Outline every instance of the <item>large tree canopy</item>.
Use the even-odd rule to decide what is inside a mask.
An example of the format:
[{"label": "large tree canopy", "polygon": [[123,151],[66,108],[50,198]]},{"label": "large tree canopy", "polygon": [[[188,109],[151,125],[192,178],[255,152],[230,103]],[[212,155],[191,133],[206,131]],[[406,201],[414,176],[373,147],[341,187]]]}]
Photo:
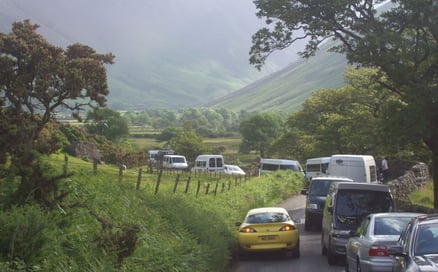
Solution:
[{"label": "large tree canopy", "polygon": [[262,158],[266,156],[265,151],[275,139],[279,137],[285,132],[284,121],[282,117],[278,114],[274,113],[258,113],[241,121],[240,128],[240,132],[242,136],[242,142],[240,146],[240,151],[244,153],[249,152],[254,150],[259,151]]},{"label": "large tree canopy", "polygon": [[[250,62],[259,68],[273,51],[283,49],[302,39],[307,39],[308,43],[301,55],[307,57],[313,56],[323,41],[336,40],[331,50],[345,54],[350,62],[359,66],[377,67],[389,80],[380,83],[396,94],[402,102],[392,112],[388,119],[404,120],[403,134],[411,134],[410,139],[421,139],[428,147],[432,154],[432,167],[436,172],[438,168],[438,41],[438,0],[394,0],[390,1],[376,0],[364,0],[360,1],[350,0],[323,1],[317,0],[255,0],[254,2],[258,10],[257,15],[261,18],[265,18],[267,26],[254,34],[252,47],[250,53]],[[434,185],[435,207],[438,208],[438,175],[434,172]],[[401,124],[397,123],[393,130],[400,131]],[[375,80],[383,77],[379,74]]]},{"label": "large tree canopy", "polygon": [[[66,50],[50,44],[40,35],[36,31],[39,26],[31,24],[28,20],[13,23],[12,32],[8,34],[0,33],[0,129],[2,137],[0,137],[0,153],[3,164],[9,155],[12,167],[8,170],[22,178],[19,191],[22,196],[38,194],[43,198],[43,191],[51,187],[43,182],[43,173],[39,171],[35,155],[35,146],[42,131],[48,122],[52,120],[58,109],[71,110],[75,114],[90,107],[100,107],[105,105],[108,90],[105,64],[113,64],[114,55],[110,54],[98,54],[90,47],[80,44],[69,45]],[[1,176],[7,175],[9,171],[2,171]]]}]

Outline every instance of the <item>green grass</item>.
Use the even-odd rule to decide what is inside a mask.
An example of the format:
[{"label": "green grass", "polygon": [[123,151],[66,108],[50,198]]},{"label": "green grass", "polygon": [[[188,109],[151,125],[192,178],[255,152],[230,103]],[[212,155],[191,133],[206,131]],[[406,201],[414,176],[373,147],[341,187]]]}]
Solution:
[{"label": "green grass", "polygon": [[[242,220],[248,209],[256,207],[276,205],[302,189],[304,181],[302,177],[293,172],[282,171],[249,179],[237,180],[230,176],[198,175],[192,177],[190,172],[181,173],[178,186],[174,193],[177,174],[168,172],[163,174],[158,193],[154,193],[159,175],[143,172],[139,190],[135,190],[138,177],[138,169],[127,169],[123,174],[123,181],[119,182],[119,168],[111,165],[99,165],[96,174],[91,162],[68,156],[68,170],[76,173],[63,182],[62,188],[69,190],[68,197],[53,210],[44,212],[22,206],[0,215],[0,223],[7,223],[7,227],[0,229],[0,244],[21,243],[15,252],[34,252],[22,263],[18,254],[13,261],[29,267],[39,267],[40,271],[219,271],[225,271],[229,265],[233,254],[235,239],[235,222]],[[56,169],[52,174],[62,173],[65,162],[63,154],[56,154],[42,160]],[[7,271],[12,265],[4,255],[0,260],[0,270]],[[125,252],[127,245],[131,245],[133,240],[135,247],[120,261],[120,252]],[[37,223],[44,231],[36,233],[30,219]],[[184,192],[189,177],[193,178],[188,193]],[[198,180],[201,185],[200,193],[196,195]],[[211,188],[207,195],[206,191],[207,185]],[[214,187],[219,189],[214,194]],[[4,185],[1,179],[0,187]],[[32,245],[25,242],[32,241]]]},{"label": "green grass", "polygon": [[410,199],[413,204],[414,204],[427,207],[429,208],[433,208],[434,206],[433,185],[433,181],[431,180],[427,182],[426,182],[424,186],[419,190],[412,193],[411,192]]}]

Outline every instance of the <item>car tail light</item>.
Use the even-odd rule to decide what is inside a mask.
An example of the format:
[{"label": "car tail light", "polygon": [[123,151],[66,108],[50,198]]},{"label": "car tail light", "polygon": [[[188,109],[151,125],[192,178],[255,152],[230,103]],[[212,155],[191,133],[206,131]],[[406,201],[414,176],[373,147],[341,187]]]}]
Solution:
[{"label": "car tail light", "polygon": [[386,246],[372,246],[369,250],[369,256],[378,257],[384,257],[389,256],[388,250]]},{"label": "car tail light", "polygon": [[293,225],[285,225],[279,229],[281,230],[279,231],[291,231],[296,229],[297,228]]},{"label": "car tail light", "polygon": [[240,228],[240,232],[247,233],[253,233],[257,231],[253,228],[249,227],[245,227],[241,229]]}]

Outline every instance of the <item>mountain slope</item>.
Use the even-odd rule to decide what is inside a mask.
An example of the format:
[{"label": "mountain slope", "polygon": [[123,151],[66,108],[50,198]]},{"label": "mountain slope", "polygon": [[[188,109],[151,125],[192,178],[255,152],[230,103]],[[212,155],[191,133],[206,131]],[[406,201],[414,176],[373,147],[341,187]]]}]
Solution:
[{"label": "mountain slope", "polygon": [[63,47],[78,42],[91,46],[101,53],[113,53],[116,57],[114,65],[108,67],[108,78],[110,89],[108,105],[114,109],[177,108],[198,106],[233,92],[262,77],[280,69],[296,59],[295,49],[285,51],[270,59],[263,71],[259,72],[248,63],[248,54],[251,43],[251,37],[264,23],[255,16],[255,7],[251,0],[188,0],[184,1],[166,0],[154,1],[132,0],[128,1],[116,0],[56,0],[1,0],[0,5],[0,32],[10,33],[12,22],[27,19],[41,26],[38,30],[49,42]]},{"label": "mountain slope", "polygon": [[296,110],[300,109],[305,99],[310,96],[312,92],[322,89],[338,88],[344,86],[343,74],[347,63],[345,56],[340,54],[328,52],[327,51],[332,45],[331,43],[321,47],[319,51],[315,56],[308,59],[300,59],[283,69],[267,76],[235,92],[206,104],[205,106],[223,108],[227,108],[234,111],[273,111],[289,113]]}]

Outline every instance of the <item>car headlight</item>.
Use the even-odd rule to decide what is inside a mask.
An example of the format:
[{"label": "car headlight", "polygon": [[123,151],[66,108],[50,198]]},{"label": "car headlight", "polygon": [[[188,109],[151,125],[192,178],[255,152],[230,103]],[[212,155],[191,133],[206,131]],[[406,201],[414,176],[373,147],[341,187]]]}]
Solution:
[{"label": "car headlight", "polygon": [[308,203],[307,206],[307,208],[315,210],[319,209],[318,208],[318,204],[314,203]]}]

